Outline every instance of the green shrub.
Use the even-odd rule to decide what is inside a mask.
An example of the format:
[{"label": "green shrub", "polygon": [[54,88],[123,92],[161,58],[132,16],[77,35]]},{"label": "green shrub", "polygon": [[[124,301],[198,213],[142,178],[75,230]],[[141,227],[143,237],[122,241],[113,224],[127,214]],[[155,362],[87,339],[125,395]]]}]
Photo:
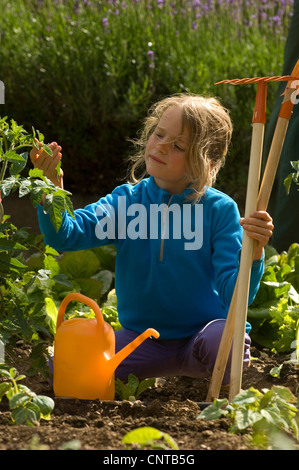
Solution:
[{"label": "green shrub", "polygon": [[[126,139],[134,136],[150,104],[168,94],[184,91],[217,95],[230,110],[235,126],[235,133],[228,164],[220,176],[219,186],[238,200],[245,188],[251,132],[251,121],[255,92],[255,85],[234,87],[227,85],[214,86],[215,82],[223,79],[250,76],[280,75],[283,63],[283,52],[292,5],[292,1],[254,2],[239,1],[149,0],[100,0],[96,1],[70,0],[6,0],[0,20],[1,47],[0,52],[0,79],[5,83],[5,97],[4,114],[13,117],[27,127],[36,126],[52,140],[57,140],[63,146],[64,156],[63,163],[66,175],[66,186],[72,191],[104,192],[116,183],[116,178],[125,176],[125,158],[132,150]],[[268,111],[273,103],[276,86],[271,83],[268,87]]]}]

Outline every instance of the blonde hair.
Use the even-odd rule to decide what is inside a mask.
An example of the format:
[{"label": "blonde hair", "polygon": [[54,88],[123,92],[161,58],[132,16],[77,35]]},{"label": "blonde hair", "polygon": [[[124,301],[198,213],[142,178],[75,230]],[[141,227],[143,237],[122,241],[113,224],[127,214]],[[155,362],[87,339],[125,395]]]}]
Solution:
[{"label": "blonde hair", "polygon": [[217,175],[220,169],[224,164],[232,134],[232,124],[228,112],[220,103],[216,98],[189,94],[179,94],[163,99],[150,108],[149,113],[144,122],[144,125],[138,138],[133,142],[137,150],[136,154],[130,158],[131,162],[129,183],[136,184],[147,175],[145,165],[144,155],[148,140],[154,131],[166,109],[172,106],[178,106],[182,112],[182,126],[187,128],[190,133],[190,141],[186,153],[186,158],[187,178],[193,190],[188,198],[196,202],[201,198],[204,193],[207,186],[211,186],[215,183]]}]

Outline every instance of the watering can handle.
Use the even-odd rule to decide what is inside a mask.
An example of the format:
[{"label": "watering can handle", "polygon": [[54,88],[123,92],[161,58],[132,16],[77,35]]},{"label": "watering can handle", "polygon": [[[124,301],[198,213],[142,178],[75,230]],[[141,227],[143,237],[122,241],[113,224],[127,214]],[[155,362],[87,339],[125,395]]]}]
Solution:
[{"label": "watering can handle", "polygon": [[71,301],[76,300],[85,304],[89,306],[94,312],[96,316],[97,320],[97,321],[100,325],[100,326],[104,327],[104,322],[102,314],[100,309],[98,305],[95,301],[88,297],[80,293],[78,293],[74,292],[67,295],[63,300],[59,308],[57,317],[56,330],[57,331],[63,320],[64,314],[67,306]]}]

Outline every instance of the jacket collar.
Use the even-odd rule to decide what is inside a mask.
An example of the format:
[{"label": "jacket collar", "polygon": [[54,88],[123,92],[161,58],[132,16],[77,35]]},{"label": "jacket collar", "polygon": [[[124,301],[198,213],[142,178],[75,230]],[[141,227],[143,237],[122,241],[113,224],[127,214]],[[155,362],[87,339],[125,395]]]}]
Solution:
[{"label": "jacket collar", "polygon": [[183,193],[179,194],[171,194],[158,186],[156,184],[153,177],[151,176],[145,180],[149,183],[147,183],[147,191],[150,198],[152,202],[157,203],[164,203],[168,204],[171,200],[171,204],[175,203],[180,204],[186,203],[190,203],[190,201],[186,201],[186,197],[191,194],[193,190],[191,188],[187,188]]}]

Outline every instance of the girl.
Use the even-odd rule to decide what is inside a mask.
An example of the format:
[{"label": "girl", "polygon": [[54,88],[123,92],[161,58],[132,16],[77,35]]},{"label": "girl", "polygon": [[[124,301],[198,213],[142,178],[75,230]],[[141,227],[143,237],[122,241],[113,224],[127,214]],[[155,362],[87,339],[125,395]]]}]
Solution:
[{"label": "girl", "polygon": [[[45,242],[60,251],[80,250],[113,243],[117,248],[115,279],[119,317],[123,329],[116,332],[116,352],[150,326],[160,333],[159,339],[149,338],[122,362],[116,371],[116,376],[125,381],[130,372],[139,378],[175,376],[205,377],[212,373],[238,272],[238,262],[242,239],[242,228],[257,241],[251,273],[249,303],[255,298],[263,271],[263,249],[272,234],[273,226],[271,217],[265,212],[255,212],[246,219],[241,219],[236,205],[231,198],[212,187],[219,170],[223,166],[232,134],[232,125],[228,113],[215,98],[181,94],[159,101],[150,111],[139,139],[135,142],[138,149],[137,155],[133,158],[130,183],[119,186],[111,193],[86,207],[75,211],[75,219],[64,213],[61,229],[56,233],[42,207],[38,206],[38,216],[41,232],[45,234]],[[33,165],[43,170],[45,175],[57,185],[63,187],[63,172],[57,180],[56,166],[61,158],[61,148],[54,141],[50,146],[53,152],[52,157],[41,150],[33,148],[30,155]],[[250,362],[250,327],[248,323],[244,348],[244,367]],[[222,384],[229,384],[230,369],[229,360]]]}]

